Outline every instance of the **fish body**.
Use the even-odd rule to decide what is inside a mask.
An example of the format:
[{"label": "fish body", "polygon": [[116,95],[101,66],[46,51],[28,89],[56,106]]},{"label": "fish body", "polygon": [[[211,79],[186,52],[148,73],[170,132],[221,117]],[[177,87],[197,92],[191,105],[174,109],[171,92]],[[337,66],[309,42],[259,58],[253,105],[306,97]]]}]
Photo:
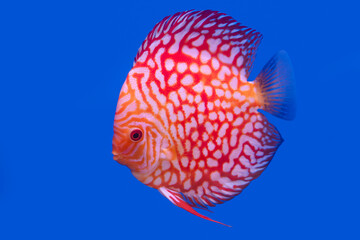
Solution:
[{"label": "fish body", "polygon": [[218,12],[208,10],[204,11],[187,11],[167,17],[157,24],[142,44],[136,56],[133,67],[122,87],[117,106],[114,124],[113,151],[114,159],[129,168],[137,179],[147,185],[158,190],[173,203],[196,215],[209,220],[213,220],[196,212],[193,208],[206,208],[229,200],[240,193],[249,183],[260,175],[270,162],[282,141],[278,131],[258,109],[261,109],[281,118],[291,120],[295,115],[294,84],[290,61],[286,53],[282,50],[270,60],[253,82],[248,81],[256,50],[262,38],[260,33],[239,23],[229,16]]}]

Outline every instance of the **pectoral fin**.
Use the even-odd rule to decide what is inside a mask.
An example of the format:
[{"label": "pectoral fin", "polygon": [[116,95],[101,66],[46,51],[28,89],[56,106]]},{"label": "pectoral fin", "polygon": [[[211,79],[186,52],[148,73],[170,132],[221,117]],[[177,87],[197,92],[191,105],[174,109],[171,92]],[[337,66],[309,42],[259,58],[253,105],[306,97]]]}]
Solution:
[{"label": "pectoral fin", "polygon": [[226,226],[231,227],[231,226],[225,224],[214,220],[201,214],[196,211],[185,201],[183,197],[180,193],[169,189],[164,187],[160,187],[162,188],[159,188],[160,193],[166,197],[168,199],[174,204],[179,207],[180,207],[193,214],[204,219],[218,223]]}]

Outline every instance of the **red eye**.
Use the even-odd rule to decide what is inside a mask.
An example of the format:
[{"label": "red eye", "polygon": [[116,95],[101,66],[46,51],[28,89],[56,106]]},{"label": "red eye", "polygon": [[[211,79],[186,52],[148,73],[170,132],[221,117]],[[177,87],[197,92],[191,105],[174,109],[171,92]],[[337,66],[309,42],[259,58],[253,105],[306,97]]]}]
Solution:
[{"label": "red eye", "polygon": [[140,140],[141,140],[143,134],[141,130],[139,129],[134,129],[136,130],[132,130],[130,134],[130,136],[131,140],[136,142]]}]

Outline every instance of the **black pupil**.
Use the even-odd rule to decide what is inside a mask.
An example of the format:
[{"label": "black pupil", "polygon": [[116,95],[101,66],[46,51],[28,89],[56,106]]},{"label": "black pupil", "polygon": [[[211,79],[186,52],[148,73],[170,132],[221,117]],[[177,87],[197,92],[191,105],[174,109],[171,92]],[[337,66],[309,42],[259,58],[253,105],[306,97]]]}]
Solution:
[{"label": "black pupil", "polygon": [[139,130],[136,130],[132,131],[132,132],[131,136],[132,140],[136,141],[140,140],[142,136],[142,132]]}]

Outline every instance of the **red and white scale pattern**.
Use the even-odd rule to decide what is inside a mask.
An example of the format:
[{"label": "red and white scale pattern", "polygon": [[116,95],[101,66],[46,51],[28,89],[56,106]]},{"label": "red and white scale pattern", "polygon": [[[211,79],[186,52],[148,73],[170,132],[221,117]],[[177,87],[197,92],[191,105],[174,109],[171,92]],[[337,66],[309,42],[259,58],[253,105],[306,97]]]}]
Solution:
[{"label": "red and white scale pattern", "polygon": [[[228,200],[238,194],[266,168],[281,141],[276,129],[257,110],[261,107],[256,99],[255,85],[247,80],[257,46],[262,38],[261,34],[250,28],[243,26],[227,15],[211,11],[188,11],[167,17],[155,26],[143,43],[135,59],[134,66],[130,73],[123,89],[131,89],[138,94],[137,98],[143,108],[161,122],[176,147],[176,159],[161,159],[156,168],[142,180],[144,184],[158,189],[164,187],[182,193],[193,207],[206,207]],[[137,80],[138,84],[130,83],[129,78]]]}]

